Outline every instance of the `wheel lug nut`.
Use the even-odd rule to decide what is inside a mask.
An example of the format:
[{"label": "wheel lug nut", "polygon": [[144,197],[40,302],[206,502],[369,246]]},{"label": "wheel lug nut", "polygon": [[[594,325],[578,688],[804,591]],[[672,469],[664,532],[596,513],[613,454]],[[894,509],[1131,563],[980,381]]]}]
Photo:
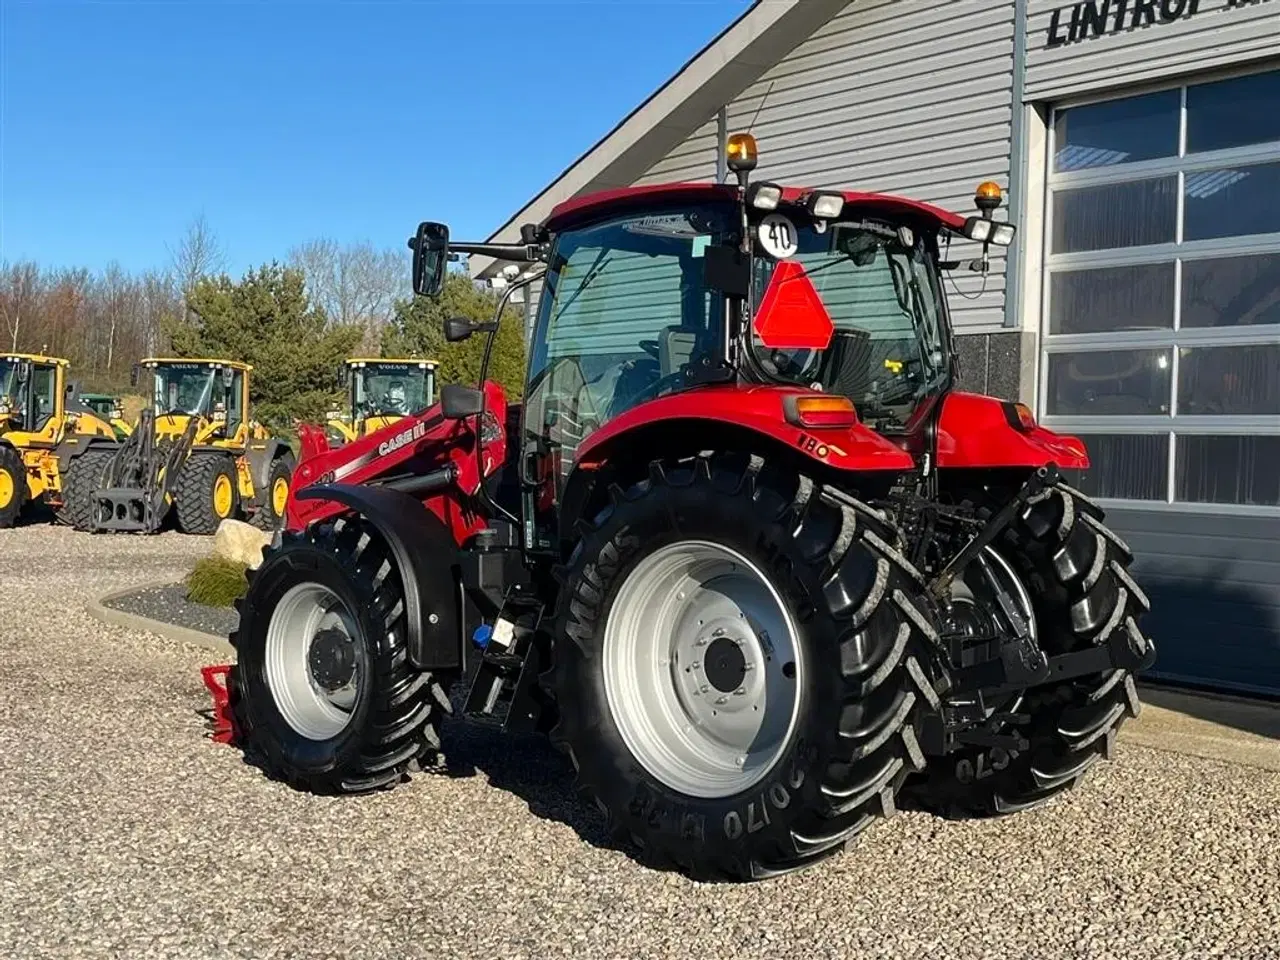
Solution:
[{"label": "wheel lug nut", "polygon": [[702,694],[707,693],[709,689],[708,685],[704,684],[699,688],[698,692]]},{"label": "wheel lug nut", "polygon": [[713,636],[719,637],[725,635],[725,629],[722,627],[717,627],[713,632]]},{"label": "wheel lug nut", "polygon": [[691,669],[696,670],[700,669],[700,662],[696,661],[691,663]]},{"label": "wheel lug nut", "polygon": [[716,704],[720,705],[728,702],[728,696],[721,696],[716,699]]},{"label": "wheel lug nut", "polygon": [[750,671],[755,669],[754,663],[746,662],[743,667],[745,671]]},{"label": "wheel lug nut", "polygon": [[735,761],[737,766],[742,767],[745,765],[745,756],[738,756]]},{"label": "wheel lug nut", "polygon": [[734,693],[735,696],[742,696],[746,694],[746,690],[745,686],[737,689]]}]

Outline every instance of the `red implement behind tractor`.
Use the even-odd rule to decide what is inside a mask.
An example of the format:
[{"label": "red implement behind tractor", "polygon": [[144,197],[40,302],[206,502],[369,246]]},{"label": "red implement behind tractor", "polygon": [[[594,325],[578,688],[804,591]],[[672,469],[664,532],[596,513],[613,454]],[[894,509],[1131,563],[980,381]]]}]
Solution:
[{"label": "red implement behind tractor", "polygon": [[[354,792],[391,786],[434,756],[453,685],[466,681],[465,716],[517,730],[544,730],[571,756],[580,785],[651,862],[703,878],[756,879],[814,864],[904,800],[951,816],[993,815],[1035,807],[1074,785],[1112,746],[1118,725],[1139,709],[1132,674],[1153,662],[1154,648],[1138,627],[1148,601],[1127,570],[1133,557],[1096,506],[1058,475],[1089,466],[1084,444],[1041,428],[1023,405],[955,391],[955,358],[941,271],[986,268],[988,244],[1009,245],[1014,228],[991,218],[1001,199],[994,183],[978,188],[979,215],[966,218],[914,201],[872,194],[796,190],[748,180],[756,161],[754,140],[737,135],[728,152],[738,183],[633,188],[567,201],[513,245],[451,243],[443,224],[423,223],[412,241],[414,291],[436,296],[452,254],[481,254],[514,264],[507,293],[543,281],[521,410],[511,416],[498,386],[444,386],[438,405],[336,450],[306,435],[283,533],[252,578],[235,641],[239,660],[227,679],[236,740],[274,776],[317,791]],[[980,260],[946,262],[951,237],[983,244]],[[459,319],[445,324],[451,342],[498,328]]]}]

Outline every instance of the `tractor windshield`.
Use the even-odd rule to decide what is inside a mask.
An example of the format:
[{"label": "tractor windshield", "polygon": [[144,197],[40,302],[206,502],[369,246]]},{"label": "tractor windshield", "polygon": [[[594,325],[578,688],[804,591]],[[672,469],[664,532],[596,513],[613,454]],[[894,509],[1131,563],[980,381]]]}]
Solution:
[{"label": "tractor windshield", "polygon": [[215,386],[218,378],[218,368],[205,364],[167,364],[155,367],[154,394],[155,413],[159,416],[187,415],[208,417],[213,413]]},{"label": "tractor windshield", "polygon": [[[757,334],[752,337],[753,354],[758,365],[769,378],[810,386],[850,398],[867,421],[888,426],[901,425],[921,398],[938,386],[948,373],[948,357],[943,332],[943,300],[936,260],[922,236],[898,224],[866,220],[835,224],[819,234],[810,224],[796,229],[796,253],[787,259],[800,263],[836,328],[827,349],[773,349],[765,346]],[[761,255],[754,260],[753,297],[757,311],[779,261]]]},{"label": "tractor windshield", "polygon": [[7,408],[6,412],[17,409],[21,406],[19,402],[19,395],[22,391],[19,376],[19,368],[21,361],[11,358],[0,358],[0,408]]},{"label": "tractor windshield", "polygon": [[352,394],[354,418],[389,416],[408,416],[426,408],[433,402],[432,370],[426,365],[417,363],[368,364],[356,370],[353,379]]}]

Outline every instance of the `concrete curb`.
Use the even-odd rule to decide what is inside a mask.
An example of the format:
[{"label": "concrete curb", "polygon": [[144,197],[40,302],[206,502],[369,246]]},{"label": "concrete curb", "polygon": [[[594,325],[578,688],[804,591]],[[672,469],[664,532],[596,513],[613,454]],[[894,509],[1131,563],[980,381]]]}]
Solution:
[{"label": "concrete curb", "polygon": [[170,585],[178,581],[179,576],[135,585],[128,588],[110,592],[88,603],[86,607],[88,613],[97,619],[110,624],[148,632],[185,644],[203,648],[234,659],[235,651],[226,638],[105,606],[108,601],[150,588]]}]

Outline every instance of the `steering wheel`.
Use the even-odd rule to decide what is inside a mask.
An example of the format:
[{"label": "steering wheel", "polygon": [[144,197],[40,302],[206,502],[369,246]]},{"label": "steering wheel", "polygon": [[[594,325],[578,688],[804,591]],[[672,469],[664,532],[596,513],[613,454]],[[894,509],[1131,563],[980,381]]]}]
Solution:
[{"label": "steering wheel", "polygon": [[640,340],[637,346],[655,360],[660,360],[660,350],[659,343],[656,339]]},{"label": "steering wheel", "polygon": [[619,405],[615,403],[610,411],[611,418],[624,410],[631,408],[641,403],[659,396],[667,385],[679,385],[687,382],[687,371],[683,368],[659,378],[636,393],[628,397],[622,410],[618,409]]}]

